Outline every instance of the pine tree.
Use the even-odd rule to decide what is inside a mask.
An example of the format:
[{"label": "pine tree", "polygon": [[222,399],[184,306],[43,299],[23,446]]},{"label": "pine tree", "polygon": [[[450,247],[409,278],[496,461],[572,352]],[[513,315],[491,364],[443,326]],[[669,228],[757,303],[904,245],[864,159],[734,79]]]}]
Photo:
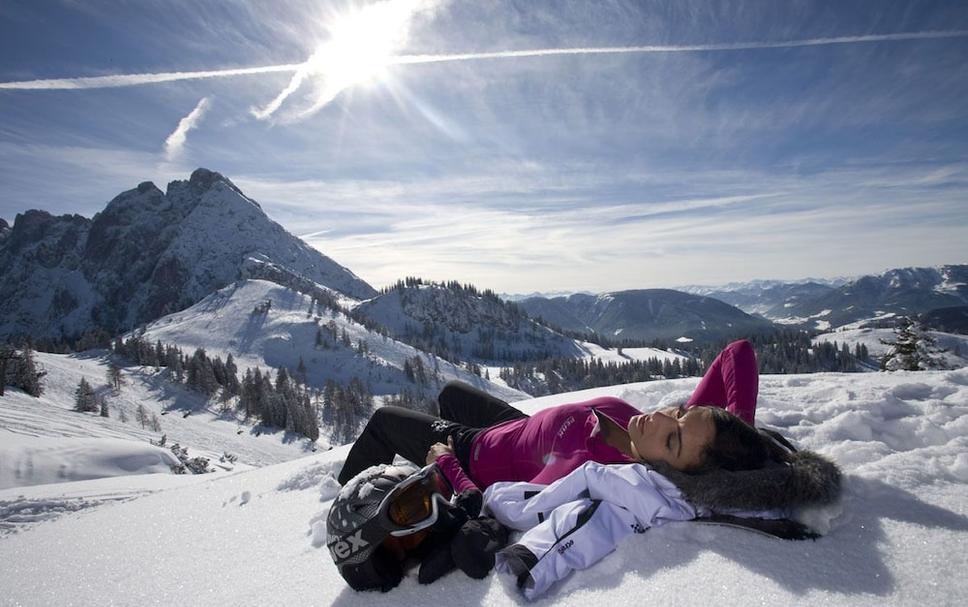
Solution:
[{"label": "pine tree", "polygon": [[204,348],[198,348],[190,359],[188,366],[188,377],[187,382],[189,386],[210,397],[216,394],[219,388],[219,384],[216,377],[212,361],[207,356]]},{"label": "pine tree", "polygon": [[28,394],[35,397],[39,397],[43,391],[40,379],[45,373],[38,370],[34,362],[32,349],[29,345],[25,345],[23,349],[19,363],[17,367],[17,376],[15,379],[15,384]]},{"label": "pine tree", "polygon": [[307,369],[302,356],[300,356],[296,371],[297,371],[296,379],[302,384],[305,385],[307,382]]},{"label": "pine tree", "polygon": [[75,411],[86,412],[98,411],[98,405],[94,391],[90,384],[82,377],[75,391],[75,403],[74,407]]},{"label": "pine tree", "polygon": [[230,396],[237,396],[240,391],[240,386],[237,366],[231,353],[229,353],[226,360],[225,365],[226,382],[224,385]]},{"label": "pine tree", "polygon": [[13,347],[5,343],[0,343],[0,396],[4,396],[4,388],[8,381],[8,369],[12,367],[12,362],[16,354],[16,353]]},{"label": "pine tree", "polygon": [[931,369],[946,369],[947,365],[942,355],[944,350],[938,348],[933,338],[913,321],[909,318],[903,317],[895,330],[896,336],[894,340],[881,340],[886,345],[892,346],[890,350],[881,360],[881,369],[889,371],[903,370],[912,371]]},{"label": "pine tree", "polygon": [[112,362],[110,364],[106,373],[108,383],[117,394],[120,391],[123,380],[121,369],[118,365]]},{"label": "pine tree", "polygon": [[139,404],[136,410],[136,419],[143,429],[146,427],[148,420],[148,414],[146,410],[143,405]]},{"label": "pine tree", "polygon": [[109,411],[107,401],[102,397],[98,398],[99,404],[99,413],[101,417],[108,418],[109,416]]}]

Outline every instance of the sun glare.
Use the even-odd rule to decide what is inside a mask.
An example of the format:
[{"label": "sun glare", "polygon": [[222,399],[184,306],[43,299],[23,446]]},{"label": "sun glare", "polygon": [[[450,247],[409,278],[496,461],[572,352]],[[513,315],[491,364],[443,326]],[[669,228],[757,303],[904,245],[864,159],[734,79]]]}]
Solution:
[{"label": "sun glare", "polygon": [[307,61],[301,65],[283,91],[263,108],[252,108],[253,115],[260,119],[267,119],[275,113],[287,99],[305,84],[309,84],[313,90],[309,97],[311,104],[291,118],[296,120],[314,114],[350,87],[385,81],[388,75],[388,67],[394,60],[395,54],[406,45],[411,23],[416,12],[425,9],[424,0],[384,0],[351,12],[330,16],[324,25],[329,34],[328,39],[319,45]]},{"label": "sun glare", "polygon": [[329,41],[319,47],[310,60],[310,69],[341,88],[378,81],[385,77],[392,55],[404,41],[407,27],[407,15],[396,15],[391,6],[377,4],[341,18],[329,26],[331,36]]}]

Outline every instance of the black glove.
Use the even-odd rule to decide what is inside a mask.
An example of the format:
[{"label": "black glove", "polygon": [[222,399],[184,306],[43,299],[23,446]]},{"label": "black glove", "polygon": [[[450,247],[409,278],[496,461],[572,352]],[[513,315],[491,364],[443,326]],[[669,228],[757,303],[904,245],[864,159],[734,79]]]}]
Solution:
[{"label": "black glove", "polygon": [[467,521],[460,529],[450,544],[453,560],[460,569],[471,578],[480,579],[485,578],[494,566],[496,552],[508,543],[508,530],[496,520],[488,517],[480,517]]},{"label": "black glove", "polygon": [[483,504],[483,497],[481,491],[474,489],[468,489],[461,493],[455,500],[455,505],[466,513],[469,518],[474,518],[480,515]]},{"label": "black glove", "polygon": [[422,557],[418,573],[418,582],[421,584],[428,584],[432,583],[456,568],[455,563],[451,554],[451,547],[449,541],[439,541]]},{"label": "black glove", "polygon": [[418,573],[418,582],[422,584],[430,584],[456,568],[451,552],[451,542],[462,526],[470,519],[466,507],[473,508],[476,502],[478,511],[483,498],[479,491],[466,491],[457,498],[455,505],[441,508],[438,514],[438,518],[431,529],[430,535],[422,542],[420,548],[414,554],[421,562]]}]

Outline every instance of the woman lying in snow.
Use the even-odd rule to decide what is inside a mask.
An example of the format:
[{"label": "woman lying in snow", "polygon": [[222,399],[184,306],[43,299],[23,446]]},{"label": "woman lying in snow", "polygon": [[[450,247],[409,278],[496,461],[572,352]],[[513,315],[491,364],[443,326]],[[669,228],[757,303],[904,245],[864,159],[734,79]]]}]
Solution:
[{"label": "woman lying in snow", "polygon": [[[497,557],[498,569],[515,574],[527,597],[537,596],[572,570],[587,567],[612,550],[623,536],[666,522],[706,518],[721,522],[738,522],[787,538],[810,537],[805,528],[789,521],[778,520],[794,507],[834,500],[839,489],[839,470],[815,454],[797,452],[752,427],[758,384],[755,355],[748,341],[737,341],[722,350],[685,406],[643,414],[618,398],[606,397],[545,409],[530,417],[501,401],[462,383],[448,384],[439,397],[441,418],[393,407],[378,409],[349,454],[339,477],[341,485],[372,465],[389,463],[397,453],[415,462],[435,463],[473,518],[480,506],[479,487],[486,487],[485,509],[508,527],[530,531]],[[485,518],[466,520],[451,521],[448,539],[457,533],[453,555],[463,570],[481,578],[491,567],[467,561],[493,559],[493,552],[506,541],[500,526]],[[422,553],[421,581],[431,581],[454,565],[446,560],[451,550]],[[362,587],[375,587],[364,579],[374,574],[371,562],[360,572],[346,567],[332,547],[344,547],[336,530],[330,548],[345,578],[356,588],[352,575],[363,575]],[[388,497],[394,492],[393,484],[406,477],[384,478]]]},{"label": "woman lying in snow", "polygon": [[666,464],[677,470],[696,471],[704,468],[747,469],[759,468],[772,458],[783,458],[783,451],[753,429],[758,383],[756,360],[751,344],[744,340],[731,343],[717,357],[685,406],[644,414],[619,398],[605,397],[545,409],[530,417],[504,402],[461,382],[451,382],[439,394],[440,418],[399,407],[378,408],[352,448],[338,477],[341,485],[372,464],[391,463],[396,453],[419,465],[436,461],[458,492],[503,481],[526,481],[546,484],[559,479],[586,462]]}]

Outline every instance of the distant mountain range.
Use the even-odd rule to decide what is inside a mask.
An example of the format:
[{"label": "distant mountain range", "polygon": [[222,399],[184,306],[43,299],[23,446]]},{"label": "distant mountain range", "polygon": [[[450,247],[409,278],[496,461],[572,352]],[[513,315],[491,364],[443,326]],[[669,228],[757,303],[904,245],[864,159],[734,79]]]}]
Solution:
[{"label": "distant mountain range", "polygon": [[788,310],[804,301],[809,301],[835,290],[837,286],[817,281],[792,282],[770,281],[753,281],[749,283],[738,284],[734,283],[720,288],[712,287],[684,287],[680,290],[690,293],[715,298],[735,306],[751,314],[757,314],[770,319],[785,318],[789,316]]},{"label": "distant mountain range", "polygon": [[892,269],[881,274],[864,276],[849,281],[815,282],[753,281],[749,283],[736,283],[719,288],[711,287],[683,287],[690,291],[716,298],[781,324],[824,330],[858,322],[884,320],[902,316],[924,315],[923,319],[930,324],[941,315],[951,324],[957,316],[956,312],[932,313],[937,309],[968,305],[968,264],[935,267]]},{"label": "distant mountain range", "polygon": [[738,308],[711,297],[700,296],[667,289],[646,289],[621,291],[596,295],[575,294],[568,297],[545,298],[537,297],[520,301],[519,305],[530,315],[567,330],[597,333],[616,340],[660,340],[708,341],[772,330],[775,326],[768,320],[748,314]]},{"label": "distant mountain range", "polygon": [[947,265],[935,268],[906,268],[890,270],[879,275],[861,277],[815,298],[802,300],[787,308],[788,316],[796,318],[816,318],[822,316],[833,328],[866,318],[873,318],[890,314],[913,316],[941,308],[968,304],[968,265]]},{"label": "distant mountain range", "polygon": [[[511,304],[490,293],[443,284],[402,284],[381,293],[268,218],[259,205],[219,173],[198,168],[187,181],[172,181],[164,192],[148,181],[119,195],[91,220],[77,215],[54,216],[36,209],[17,215],[12,227],[0,219],[0,339],[25,334],[37,338],[70,338],[98,328],[115,335],[185,309],[218,290],[244,279],[270,280],[345,313],[380,334],[450,358],[490,364],[552,356],[582,356],[582,346],[555,329],[604,335],[610,339],[704,341],[727,339],[787,326],[825,330],[848,324],[968,305],[968,265],[898,269],[853,280],[736,283],[718,287],[685,287],[681,290],[654,289],[528,297]],[[938,317],[955,324],[963,315],[950,311]]]}]

